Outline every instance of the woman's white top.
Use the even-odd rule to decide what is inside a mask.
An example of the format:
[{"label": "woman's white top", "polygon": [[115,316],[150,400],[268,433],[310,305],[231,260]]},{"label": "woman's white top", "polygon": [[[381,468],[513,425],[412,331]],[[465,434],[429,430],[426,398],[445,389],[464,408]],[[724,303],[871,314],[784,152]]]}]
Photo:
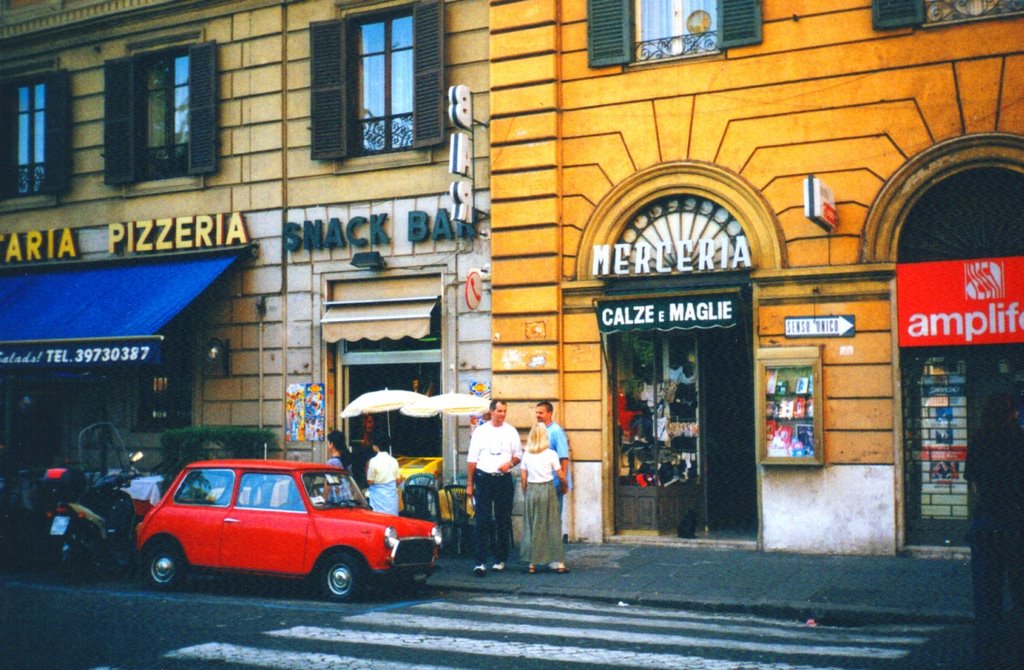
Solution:
[{"label": "woman's white top", "polygon": [[527,483],[551,483],[555,472],[559,471],[560,463],[557,453],[551,449],[546,449],[539,453],[531,453],[525,450],[519,467],[527,472]]}]

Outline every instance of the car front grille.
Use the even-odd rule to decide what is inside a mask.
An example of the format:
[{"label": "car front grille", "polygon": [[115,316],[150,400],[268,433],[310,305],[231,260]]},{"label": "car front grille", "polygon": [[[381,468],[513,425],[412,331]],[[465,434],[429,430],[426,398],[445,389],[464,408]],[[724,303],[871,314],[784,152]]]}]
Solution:
[{"label": "car front grille", "polygon": [[434,549],[435,545],[433,539],[429,538],[415,538],[413,539],[402,539],[399,543],[394,558],[394,565],[397,566],[423,564],[430,564],[434,556]]}]

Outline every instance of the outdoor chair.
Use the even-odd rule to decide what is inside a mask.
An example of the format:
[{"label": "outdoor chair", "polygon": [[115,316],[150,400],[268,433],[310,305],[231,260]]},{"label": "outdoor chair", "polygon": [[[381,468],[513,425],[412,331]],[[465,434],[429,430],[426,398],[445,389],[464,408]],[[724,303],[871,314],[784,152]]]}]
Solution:
[{"label": "outdoor chair", "polygon": [[442,549],[449,545],[454,555],[462,555],[468,548],[472,531],[471,526],[472,516],[465,485],[452,484],[444,487],[441,492],[442,523],[441,528],[444,535],[444,542]]},{"label": "outdoor chair", "polygon": [[407,484],[402,489],[402,496],[403,508],[400,515],[420,519],[441,523],[438,493],[434,487],[420,484]]}]

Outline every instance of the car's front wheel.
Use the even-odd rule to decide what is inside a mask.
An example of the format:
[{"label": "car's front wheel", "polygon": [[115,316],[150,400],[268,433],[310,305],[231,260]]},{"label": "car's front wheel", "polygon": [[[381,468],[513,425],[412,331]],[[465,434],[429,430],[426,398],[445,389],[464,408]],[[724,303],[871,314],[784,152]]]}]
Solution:
[{"label": "car's front wheel", "polygon": [[366,570],[362,562],[359,558],[348,553],[335,551],[325,556],[320,562],[318,568],[314,573],[317,590],[321,596],[329,600],[337,602],[344,602],[354,599],[360,595],[365,586]]},{"label": "car's front wheel", "polygon": [[187,560],[179,547],[172,541],[162,540],[148,546],[144,554],[144,560],[145,578],[152,587],[158,590],[168,591],[180,588],[186,579],[189,567]]}]

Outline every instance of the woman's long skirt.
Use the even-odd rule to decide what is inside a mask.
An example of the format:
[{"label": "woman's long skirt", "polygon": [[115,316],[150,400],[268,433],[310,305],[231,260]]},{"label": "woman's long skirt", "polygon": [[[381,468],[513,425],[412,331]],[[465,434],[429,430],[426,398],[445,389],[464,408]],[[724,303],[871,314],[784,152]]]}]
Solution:
[{"label": "woman's long skirt", "polygon": [[563,561],[564,555],[561,534],[561,521],[555,489],[550,481],[541,483],[528,483],[525,497],[523,538],[521,544],[521,559],[535,565]]}]

